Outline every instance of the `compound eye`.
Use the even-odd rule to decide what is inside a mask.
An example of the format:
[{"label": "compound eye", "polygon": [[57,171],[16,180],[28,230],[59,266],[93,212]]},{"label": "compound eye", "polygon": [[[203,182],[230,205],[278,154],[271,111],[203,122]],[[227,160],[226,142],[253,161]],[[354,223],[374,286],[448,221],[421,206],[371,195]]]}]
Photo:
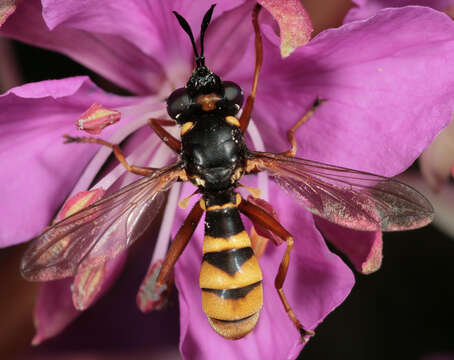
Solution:
[{"label": "compound eye", "polygon": [[167,100],[167,110],[170,117],[178,121],[181,115],[188,111],[193,103],[192,99],[187,92],[186,88],[179,88],[170,95]]},{"label": "compound eye", "polygon": [[224,81],[224,86],[225,90],[224,94],[224,98],[228,101],[238,106],[238,110],[242,106],[244,98],[243,94],[243,90],[237,85],[233,82],[229,81]]}]

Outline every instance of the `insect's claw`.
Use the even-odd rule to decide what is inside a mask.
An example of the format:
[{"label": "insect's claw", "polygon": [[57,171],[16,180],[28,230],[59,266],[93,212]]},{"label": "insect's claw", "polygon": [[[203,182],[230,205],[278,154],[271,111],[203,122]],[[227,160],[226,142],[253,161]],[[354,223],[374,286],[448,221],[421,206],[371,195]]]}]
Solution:
[{"label": "insect's claw", "polygon": [[64,140],[64,144],[75,142],[77,142],[78,138],[77,137],[73,137],[69,135],[65,134],[63,136]]},{"label": "insect's claw", "polygon": [[317,96],[317,97],[314,102],[313,105],[314,109],[315,108],[323,104],[328,101],[327,99],[323,99],[323,98]]},{"label": "insect's claw", "polygon": [[315,334],[315,332],[311,330],[306,330],[302,327],[299,328],[299,329],[301,336],[301,340],[303,344],[308,342],[312,336],[313,337]]}]

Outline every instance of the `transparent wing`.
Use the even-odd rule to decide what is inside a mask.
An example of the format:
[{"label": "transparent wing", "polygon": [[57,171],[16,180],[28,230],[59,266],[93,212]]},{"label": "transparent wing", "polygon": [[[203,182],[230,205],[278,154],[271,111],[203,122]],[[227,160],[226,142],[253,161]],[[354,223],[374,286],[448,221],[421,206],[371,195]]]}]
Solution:
[{"label": "transparent wing", "polygon": [[21,262],[21,272],[24,278],[35,281],[44,281],[71,276],[86,269],[97,266],[111,259],[129,246],[142,235],[157,214],[164,199],[164,193],[178,178],[181,173],[181,165],[177,164],[157,171],[151,175],[140,179],[121,189],[109,196],[100,200],[51,226],[35,239],[27,250]]},{"label": "transparent wing", "polygon": [[248,168],[254,171],[268,171],[275,182],[281,186],[286,192],[293,196],[306,208],[313,213],[339,225],[358,230],[373,231],[390,231],[414,229],[426,225],[433,220],[433,208],[426,198],[416,190],[405,184],[392,179],[372,174],[303,159],[288,157],[284,155],[268,153],[252,152],[253,157],[248,162]]}]

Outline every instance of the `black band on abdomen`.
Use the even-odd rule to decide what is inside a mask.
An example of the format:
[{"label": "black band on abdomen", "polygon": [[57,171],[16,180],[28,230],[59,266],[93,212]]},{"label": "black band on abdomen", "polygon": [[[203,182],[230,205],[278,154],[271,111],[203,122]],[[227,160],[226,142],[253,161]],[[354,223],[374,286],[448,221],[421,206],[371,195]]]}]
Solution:
[{"label": "black band on abdomen", "polygon": [[205,234],[209,236],[216,237],[221,237],[226,238],[235,235],[244,230],[244,227],[242,222],[237,208],[235,207],[228,208],[217,210],[207,211],[205,219]]},{"label": "black band on abdomen", "polygon": [[244,247],[244,248],[224,250],[224,251],[204,253],[203,260],[211,265],[216,267],[230,275],[234,275],[238,271],[241,269],[242,265],[254,255],[253,251],[251,247]]},{"label": "black band on abdomen", "polygon": [[262,281],[258,281],[258,282],[240,288],[232,289],[207,289],[203,288],[202,291],[210,292],[215,294],[222,299],[234,299],[234,300],[238,299],[243,298],[251,291],[262,283]]}]

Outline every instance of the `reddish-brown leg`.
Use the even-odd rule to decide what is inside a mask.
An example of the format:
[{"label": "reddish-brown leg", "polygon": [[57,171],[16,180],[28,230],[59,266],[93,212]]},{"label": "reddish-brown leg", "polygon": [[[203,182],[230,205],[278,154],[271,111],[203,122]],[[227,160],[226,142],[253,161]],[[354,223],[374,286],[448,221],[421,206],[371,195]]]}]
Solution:
[{"label": "reddish-brown leg", "polygon": [[134,165],[130,165],[126,160],[125,157],[120,148],[119,145],[111,143],[101,139],[90,137],[73,137],[68,135],[64,135],[65,140],[64,143],[93,143],[109,147],[112,149],[115,156],[124,167],[129,171],[136,174],[145,176],[149,174],[156,169],[153,168]]},{"label": "reddish-brown leg", "polygon": [[243,111],[241,116],[239,120],[240,124],[240,128],[243,134],[245,132],[248,126],[250,119],[253,107],[257,89],[259,74],[263,59],[263,49],[259,23],[258,22],[258,15],[261,9],[261,5],[257,4],[254,9],[252,18],[255,35],[255,57],[256,57],[254,73],[252,88],[251,92],[248,97]]},{"label": "reddish-brown leg", "polygon": [[149,124],[154,131],[166,145],[168,145],[174,152],[180,153],[182,149],[181,141],[178,140],[161,126],[168,126],[175,125],[175,122],[170,120],[158,119],[151,118],[147,120]]},{"label": "reddish-brown leg", "polygon": [[243,199],[239,206],[239,210],[256,224],[268,229],[287,242],[287,247],[284,255],[279,267],[278,273],[275,279],[275,287],[279,295],[285,309],[290,319],[300,333],[304,343],[312,336],[315,335],[314,331],[305,329],[294,313],[285,296],[283,289],[283,285],[286,277],[289,264],[290,252],[292,250],[294,241],[292,235],[275,219],[267,212],[261,208],[244,199]]},{"label": "reddish-brown leg", "polygon": [[194,206],[176,235],[172,243],[170,248],[164,261],[159,275],[157,279],[157,286],[161,286],[168,281],[168,277],[173,267],[185,248],[193,234],[200,220],[203,213],[203,210],[200,205],[200,202],[197,202]]},{"label": "reddish-brown leg", "polygon": [[288,129],[288,139],[291,145],[291,149],[281,154],[288,156],[293,157],[296,155],[297,149],[297,143],[295,135],[295,131],[310,118],[318,107],[327,101],[328,100],[324,99],[317,98],[311,107],[298,121],[289,131]]}]

